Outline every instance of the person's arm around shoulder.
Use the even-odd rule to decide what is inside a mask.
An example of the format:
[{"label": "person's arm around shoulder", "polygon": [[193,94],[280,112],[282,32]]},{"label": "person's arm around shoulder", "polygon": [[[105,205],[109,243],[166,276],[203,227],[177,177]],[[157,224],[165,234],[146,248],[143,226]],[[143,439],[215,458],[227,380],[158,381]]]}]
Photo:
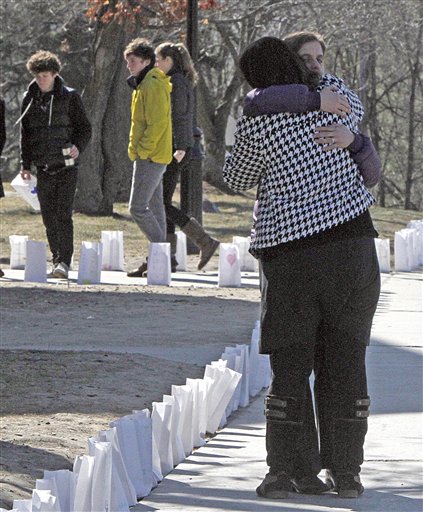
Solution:
[{"label": "person's arm around shoulder", "polygon": [[341,117],[345,117],[351,110],[348,102],[343,95],[337,93],[337,88],[333,86],[323,88],[320,92],[312,91],[304,84],[291,84],[287,85],[275,85],[262,89],[254,89],[248,93],[244,101],[244,115],[250,116],[254,116],[266,114],[287,113],[301,113],[319,110],[340,115]]}]

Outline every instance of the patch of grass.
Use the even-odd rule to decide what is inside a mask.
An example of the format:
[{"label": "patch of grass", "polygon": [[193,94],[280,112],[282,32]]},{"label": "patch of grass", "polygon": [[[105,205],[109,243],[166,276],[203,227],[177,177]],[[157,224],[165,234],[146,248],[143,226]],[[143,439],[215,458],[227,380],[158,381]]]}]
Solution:
[{"label": "patch of grass", "polygon": [[[75,246],[75,253],[74,260],[78,262],[80,245],[82,241],[100,241],[102,230],[123,231],[126,262],[138,261],[147,254],[148,246],[147,240],[132,220],[128,212],[127,203],[115,203],[113,217],[105,217],[89,216],[78,213],[74,214]],[[227,195],[204,182],[204,196],[219,209],[219,213],[203,213],[203,225],[208,232],[223,242],[231,242],[233,236],[249,236],[252,220],[252,211],[255,199],[255,189],[240,195]],[[8,264],[10,251],[9,235],[27,235],[32,240],[46,241],[45,232],[40,215],[32,212],[30,208],[20,197],[15,194],[9,184],[5,184],[5,190],[9,193],[0,202],[0,224],[1,228],[0,245],[1,264]],[[394,238],[394,232],[403,229],[410,220],[423,218],[423,212],[419,212],[407,210],[372,207],[371,212],[376,228],[382,238]],[[176,204],[179,200],[179,188],[174,199]]]},{"label": "patch of grass", "polygon": [[[135,223],[129,215],[127,203],[115,203],[114,208],[114,213],[113,217],[91,216],[78,213],[74,213],[74,235],[75,247],[74,262],[79,260],[80,245],[82,241],[101,241],[101,230],[123,231],[124,241],[125,259],[127,264],[137,263],[148,253],[148,242]],[[234,235],[241,236],[248,236],[251,228],[251,215],[255,197],[255,191],[242,195],[229,196],[204,183],[204,196],[219,208],[219,213],[203,213],[203,225],[208,232],[223,242],[231,242]],[[3,266],[9,264],[10,254],[9,235],[27,235],[31,240],[46,241],[45,229],[42,222],[41,215],[33,212],[31,208],[15,193],[9,184],[5,184],[6,197],[0,200],[0,262]],[[175,203],[179,203],[179,187],[174,196]]]}]

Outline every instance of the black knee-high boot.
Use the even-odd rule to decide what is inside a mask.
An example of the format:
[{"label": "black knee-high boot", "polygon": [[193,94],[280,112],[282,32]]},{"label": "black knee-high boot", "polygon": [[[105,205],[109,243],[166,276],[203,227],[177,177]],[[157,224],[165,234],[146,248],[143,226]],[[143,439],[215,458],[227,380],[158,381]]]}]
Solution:
[{"label": "black knee-high boot", "polygon": [[303,421],[303,400],[298,398],[290,397],[280,397],[275,395],[271,395],[265,398],[267,463],[270,469],[270,473],[278,473],[282,472],[286,474],[290,477],[294,477],[294,471],[296,459],[296,449],[298,440],[302,433]]},{"label": "black knee-high boot", "polygon": [[292,489],[291,479],[293,475],[296,457],[296,448],[298,439],[302,432],[303,400],[292,397],[285,397],[274,395],[268,395],[265,400],[266,434],[267,463],[269,467],[269,472],[256,490],[259,497],[278,499],[286,498]]},{"label": "black knee-high boot", "polygon": [[354,400],[353,412],[352,417],[340,418],[334,418],[332,432],[332,455],[326,479],[327,483],[337,491],[339,496],[349,498],[356,497],[362,493],[364,489],[361,483],[359,475],[364,458],[364,453],[363,448],[368,426],[367,424],[368,410],[370,403],[369,397]]}]

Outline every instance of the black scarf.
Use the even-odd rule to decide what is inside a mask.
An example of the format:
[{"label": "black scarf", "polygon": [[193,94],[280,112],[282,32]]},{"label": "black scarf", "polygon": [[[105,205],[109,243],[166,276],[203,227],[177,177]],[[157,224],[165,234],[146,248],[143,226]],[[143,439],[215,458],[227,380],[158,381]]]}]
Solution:
[{"label": "black scarf", "polygon": [[152,69],[154,68],[154,64],[150,64],[143,69],[137,76],[130,75],[127,79],[127,82],[130,87],[135,90],[145,77],[148,72]]}]

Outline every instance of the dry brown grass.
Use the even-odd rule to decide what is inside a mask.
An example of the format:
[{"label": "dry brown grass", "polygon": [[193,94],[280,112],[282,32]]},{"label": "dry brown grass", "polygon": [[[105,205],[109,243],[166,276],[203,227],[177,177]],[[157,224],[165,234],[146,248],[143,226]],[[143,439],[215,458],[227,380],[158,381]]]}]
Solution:
[{"label": "dry brown grass", "polygon": [[[243,236],[248,236],[251,225],[251,217],[255,194],[254,189],[242,195],[226,195],[208,184],[204,184],[204,196],[214,204],[219,209],[219,213],[203,213],[203,224],[209,232],[223,242],[231,242],[234,235]],[[96,241],[100,240],[102,230],[123,230],[124,238],[125,256],[127,261],[136,260],[144,256],[147,252],[147,240],[129,216],[126,203],[115,203],[114,208],[114,217],[105,217],[89,216],[77,213],[74,215],[75,235],[75,255],[74,260],[78,261],[80,243],[85,240]],[[6,183],[5,188],[8,193],[0,202],[1,211],[0,261],[3,266],[8,265],[10,249],[9,235],[28,235],[31,240],[46,240],[44,228],[39,214],[33,213],[20,197],[13,193],[10,185]],[[393,239],[394,232],[405,227],[409,220],[423,218],[423,212],[373,207],[371,211],[375,226],[381,237]],[[175,198],[175,202],[179,201],[178,189]]]}]

